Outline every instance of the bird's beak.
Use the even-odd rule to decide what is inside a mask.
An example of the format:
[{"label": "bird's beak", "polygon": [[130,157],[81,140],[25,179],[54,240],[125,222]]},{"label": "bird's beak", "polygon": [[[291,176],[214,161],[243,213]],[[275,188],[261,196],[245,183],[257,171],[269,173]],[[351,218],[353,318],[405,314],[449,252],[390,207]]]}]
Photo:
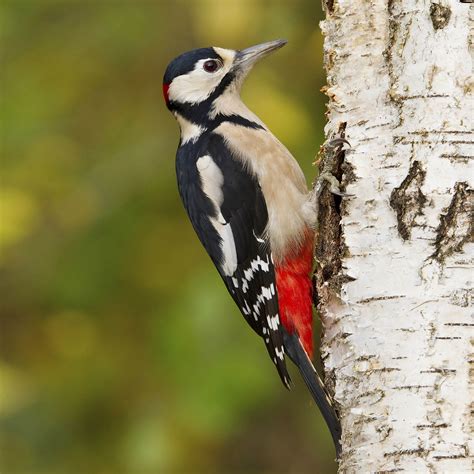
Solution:
[{"label": "bird's beak", "polygon": [[234,62],[233,68],[240,71],[245,73],[249,71],[256,62],[270,53],[284,46],[287,42],[287,40],[280,39],[278,40],[272,41],[256,45],[237,52],[235,57]]}]

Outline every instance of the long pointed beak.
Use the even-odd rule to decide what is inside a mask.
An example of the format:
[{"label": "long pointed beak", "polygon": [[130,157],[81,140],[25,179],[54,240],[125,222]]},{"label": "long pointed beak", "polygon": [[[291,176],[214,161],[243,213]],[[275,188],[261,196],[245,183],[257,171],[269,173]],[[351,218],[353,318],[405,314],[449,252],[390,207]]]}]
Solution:
[{"label": "long pointed beak", "polygon": [[253,46],[237,52],[236,56],[234,60],[234,68],[237,68],[243,71],[243,72],[248,70],[259,60],[265,56],[278,49],[284,46],[288,41],[280,38],[279,40],[272,41]]}]

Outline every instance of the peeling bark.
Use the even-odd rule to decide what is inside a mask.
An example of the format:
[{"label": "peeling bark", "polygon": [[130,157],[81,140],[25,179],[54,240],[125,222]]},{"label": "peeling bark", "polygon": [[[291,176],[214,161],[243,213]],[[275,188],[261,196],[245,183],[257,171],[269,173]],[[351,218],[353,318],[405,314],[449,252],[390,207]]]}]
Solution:
[{"label": "peeling bark", "polygon": [[474,154],[474,134],[472,120],[474,83],[472,69],[474,10],[460,1],[392,0],[333,0],[325,2],[327,18],[321,25],[325,36],[325,62],[328,84],[324,89],[329,98],[327,137],[344,136],[353,148],[330,156],[333,151],[325,148],[322,165],[328,162],[350,196],[342,199],[325,191],[320,196],[319,230],[316,248],[316,290],[324,327],[322,354],[327,382],[341,414],[343,430],[343,454],[340,464],[340,472],[470,472],[472,467],[472,403],[474,392],[474,373],[471,341],[474,334],[473,311],[474,178],[471,165]]},{"label": "peeling bark", "polygon": [[[315,256],[319,264],[316,271],[316,280],[321,281],[330,282],[332,286],[332,290],[339,291],[343,281],[338,279],[338,275],[342,276],[341,271],[341,255],[344,251],[344,244],[341,238],[340,220],[341,206],[341,198],[330,193],[327,188],[322,192],[319,204],[318,223],[319,229],[325,229],[327,232],[319,234],[315,248]],[[341,182],[343,174],[343,169],[345,153],[342,149],[338,149],[327,151],[323,149],[322,159],[319,165],[321,169],[323,168],[330,172]],[[341,123],[338,129],[338,136],[344,137],[345,124]]]}]

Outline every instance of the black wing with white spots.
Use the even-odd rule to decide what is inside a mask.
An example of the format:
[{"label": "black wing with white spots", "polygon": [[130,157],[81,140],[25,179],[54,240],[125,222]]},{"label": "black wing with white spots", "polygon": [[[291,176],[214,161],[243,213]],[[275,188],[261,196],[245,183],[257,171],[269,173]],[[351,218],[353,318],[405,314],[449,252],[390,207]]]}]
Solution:
[{"label": "black wing with white spots", "polygon": [[178,150],[176,166],[180,193],[191,221],[198,236],[220,273],[229,291],[249,325],[263,338],[268,352],[275,365],[284,384],[289,388],[290,380],[285,361],[282,330],[280,325],[278,301],[274,267],[269,243],[264,235],[268,219],[267,207],[257,179],[247,171],[239,160],[234,158],[219,135],[207,133],[191,146],[183,145]]}]

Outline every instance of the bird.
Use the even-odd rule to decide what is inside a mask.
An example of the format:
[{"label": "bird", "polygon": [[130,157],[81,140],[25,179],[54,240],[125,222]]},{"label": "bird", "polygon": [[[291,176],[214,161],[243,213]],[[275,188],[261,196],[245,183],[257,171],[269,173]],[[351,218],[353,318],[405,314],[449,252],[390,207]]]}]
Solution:
[{"label": "bird", "polygon": [[[250,70],[258,61],[286,44],[286,40],[275,40],[240,50],[210,47],[196,49],[183,53],[170,62],[163,77],[163,94],[166,105],[179,124],[180,138],[176,156],[176,172],[179,193],[194,230],[218,271],[228,291],[251,328],[261,337],[285,387],[291,388],[291,379],[287,369],[286,356],[295,364],[328,425],[339,457],[341,449],[341,426],[334,404],[313,364],[313,307],[312,282],[313,252],[317,215],[314,193],[308,191],[304,175],[298,163],[288,150],[271,132],[261,119],[244,104],[240,96],[241,87]],[[334,193],[339,194],[337,182],[326,176]]]}]

